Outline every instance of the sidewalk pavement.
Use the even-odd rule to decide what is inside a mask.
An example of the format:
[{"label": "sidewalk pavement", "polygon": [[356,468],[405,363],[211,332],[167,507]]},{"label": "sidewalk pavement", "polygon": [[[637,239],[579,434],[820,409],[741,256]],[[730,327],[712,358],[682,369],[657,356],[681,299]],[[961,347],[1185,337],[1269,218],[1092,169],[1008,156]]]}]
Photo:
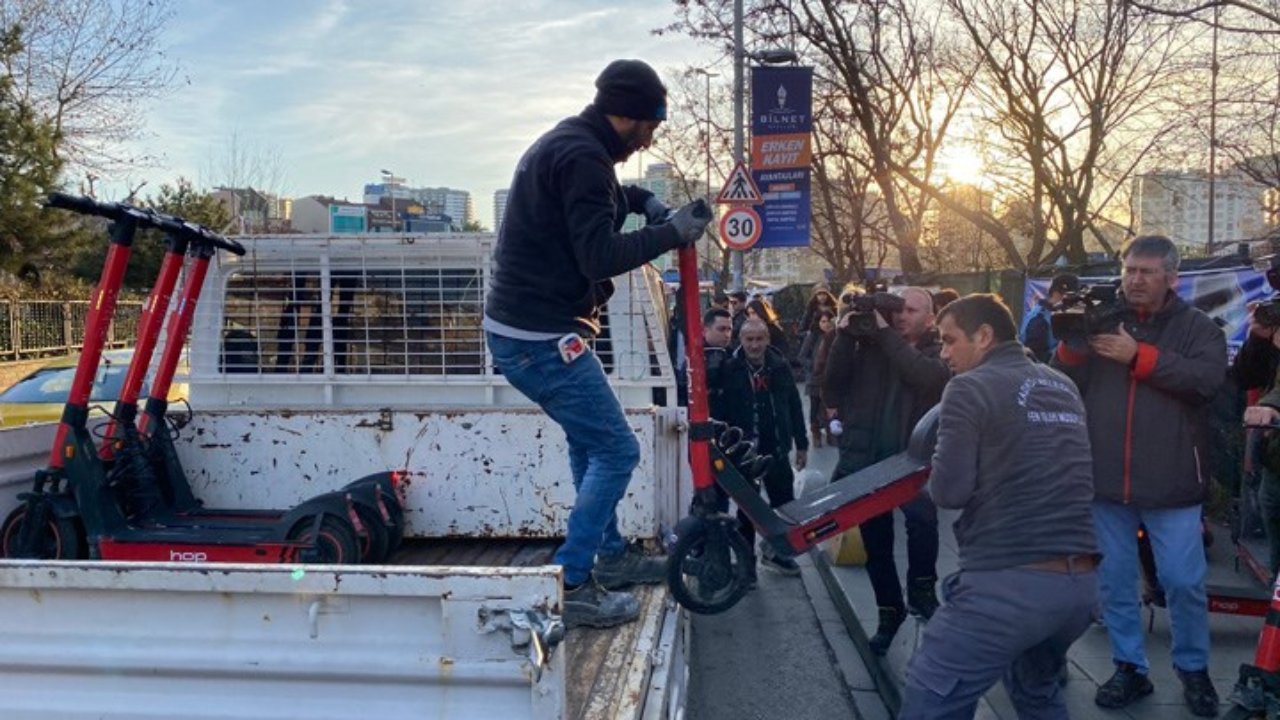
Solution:
[{"label": "sidewalk pavement", "polygon": [[[1070,677],[1065,689],[1070,717],[1096,719],[1171,720],[1196,717],[1184,708],[1181,684],[1172,669],[1169,650],[1170,636],[1167,612],[1157,608],[1146,645],[1155,693],[1122,710],[1105,710],[1092,702],[1097,688],[1109,678],[1114,670],[1106,631],[1102,625],[1094,625],[1073,646],[1068,656]],[[1215,614],[1210,617],[1212,647],[1209,672],[1222,701],[1222,712],[1231,706],[1227,702],[1241,663],[1251,662],[1263,619]],[[835,589],[832,596],[848,618],[856,618],[857,625],[850,630],[856,644],[866,652],[866,638],[874,634],[878,618],[874,597],[863,567],[833,566],[825,556],[814,559],[817,567]],[[907,662],[919,643],[923,623],[911,616],[900,630],[885,658],[876,659],[867,652],[864,656],[872,667],[872,676],[889,685],[884,693],[891,706],[896,707]],[[1244,587],[1251,583],[1244,570],[1237,572],[1233,569],[1231,545],[1225,528],[1215,528],[1217,539],[1210,551],[1210,584]],[[953,511],[939,511],[940,548],[937,572],[941,578],[958,570],[958,557],[952,525],[959,513]],[[1016,714],[1003,687],[998,685],[983,699],[976,717],[985,720],[1016,720]],[[906,539],[901,513],[895,519],[895,555],[901,577],[906,573]],[[811,463],[828,479],[835,462],[835,450],[823,447],[811,454]]]}]

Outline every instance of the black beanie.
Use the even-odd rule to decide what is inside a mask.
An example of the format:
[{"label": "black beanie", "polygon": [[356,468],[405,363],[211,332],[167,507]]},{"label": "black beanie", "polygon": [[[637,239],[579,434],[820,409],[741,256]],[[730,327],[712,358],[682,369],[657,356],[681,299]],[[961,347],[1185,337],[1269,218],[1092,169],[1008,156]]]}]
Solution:
[{"label": "black beanie", "polygon": [[666,89],[652,67],[640,60],[616,60],[608,65],[595,80],[597,91],[593,104],[604,114],[646,121],[661,121],[666,119]]}]

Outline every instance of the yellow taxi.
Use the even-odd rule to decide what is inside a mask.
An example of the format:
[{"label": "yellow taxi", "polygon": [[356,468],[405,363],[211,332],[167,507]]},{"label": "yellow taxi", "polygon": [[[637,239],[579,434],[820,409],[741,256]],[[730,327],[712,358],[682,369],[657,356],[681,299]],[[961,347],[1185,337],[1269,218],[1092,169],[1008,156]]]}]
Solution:
[{"label": "yellow taxi", "polygon": [[[55,422],[61,418],[75,372],[78,356],[70,356],[52,361],[31,373],[0,393],[0,427],[11,427],[34,423]],[[101,409],[93,409],[96,405],[112,410],[121,390],[133,349],[104,351],[89,400],[91,414],[103,414]],[[170,403],[187,398],[187,384],[175,382],[169,392]],[[186,374],[186,366],[184,361],[177,373]],[[145,384],[140,398],[145,401],[147,393]]]}]

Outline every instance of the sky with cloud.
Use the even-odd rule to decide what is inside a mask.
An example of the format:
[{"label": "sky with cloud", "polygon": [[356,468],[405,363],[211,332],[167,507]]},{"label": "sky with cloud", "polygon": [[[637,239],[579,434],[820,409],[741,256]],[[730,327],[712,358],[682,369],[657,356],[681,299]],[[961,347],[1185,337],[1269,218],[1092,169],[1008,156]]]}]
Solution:
[{"label": "sky with cloud", "polygon": [[447,186],[471,191],[479,221],[492,225],[492,193],[506,186],[516,159],[539,133],[591,102],[594,76],[613,58],[634,57],[646,60],[667,77],[686,65],[706,64],[711,52],[685,36],[655,36],[651,31],[673,20],[673,4],[660,0],[177,0],[167,35],[170,55],[181,67],[175,92],[147,109],[147,134],[138,149],[159,157],[158,166],[135,174],[132,184],[145,179],[152,188],[181,176],[208,184],[233,135],[246,148],[277,153],[283,164],[285,195],[327,194],[359,200],[364,182],[376,182],[382,169],[391,170],[412,186]]}]

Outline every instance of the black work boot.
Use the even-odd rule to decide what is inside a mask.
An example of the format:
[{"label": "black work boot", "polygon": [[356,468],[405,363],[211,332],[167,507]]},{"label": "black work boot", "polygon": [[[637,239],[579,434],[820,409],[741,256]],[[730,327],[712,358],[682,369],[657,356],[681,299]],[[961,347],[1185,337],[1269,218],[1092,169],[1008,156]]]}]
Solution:
[{"label": "black work boot", "polygon": [[1153,692],[1153,685],[1145,674],[1140,673],[1135,665],[1128,663],[1117,663],[1117,669],[1113,675],[1108,681],[1098,688],[1095,698],[1095,702],[1098,706],[1111,709],[1123,708],[1140,698],[1149,695]]},{"label": "black work boot", "polygon": [[907,615],[905,608],[879,607],[879,621],[876,633],[869,640],[869,645],[872,652],[879,657],[885,655],[893,640],[898,630],[905,620]]},{"label": "black work boot", "polygon": [[1194,671],[1184,671],[1178,670],[1178,675],[1184,686],[1184,699],[1188,707],[1194,715],[1202,717],[1213,717],[1217,715],[1219,707],[1219,698],[1206,670]]},{"label": "black work boot", "polygon": [[624,589],[636,584],[653,584],[665,582],[667,573],[666,556],[647,556],[636,546],[629,546],[623,554],[615,557],[598,556],[593,570],[594,579],[606,590]]},{"label": "black work boot", "polygon": [[640,609],[639,602],[632,594],[624,592],[611,592],[589,580],[576,588],[565,590],[563,608],[563,618],[566,628],[583,627],[608,628],[634,620],[639,616]]},{"label": "black work boot", "polygon": [[907,590],[907,607],[912,614],[920,616],[925,620],[929,620],[938,608],[939,604],[936,593],[937,577],[921,577],[910,581]]}]

